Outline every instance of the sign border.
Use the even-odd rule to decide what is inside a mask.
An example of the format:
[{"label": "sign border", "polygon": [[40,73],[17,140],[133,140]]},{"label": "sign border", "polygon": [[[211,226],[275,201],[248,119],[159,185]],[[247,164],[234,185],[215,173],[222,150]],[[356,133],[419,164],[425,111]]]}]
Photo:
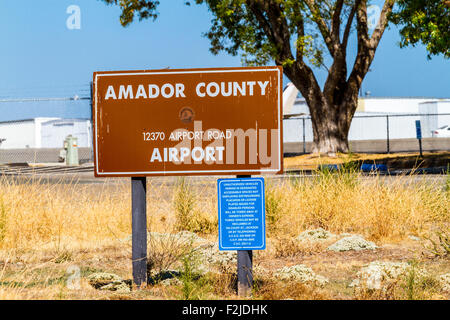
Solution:
[{"label": "sign border", "polygon": [[[218,225],[219,243],[219,250],[223,251],[246,250],[266,250],[266,231],[265,208],[265,182],[263,177],[255,177],[253,178],[230,178],[218,179],[217,183],[218,189],[218,221],[219,227]],[[220,229],[221,223],[221,212],[220,185],[222,182],[231,181],[229,180],[242,181],[257,181],[261,182],[262,192],[261,198],[263,214],[262,215],[262,246],[258,247],[226,247],[222,246],[222,233],[220,232],[221,228]]]},{"label": "sign border", "polygon": [[[94,173],[95,177],[127,177],[150,176],[166,176],[191,175],[226,174],[227,175],[245,174],[266,173],[283,173],[283,167],[282,114],[282,66],[267,66],[265,67],[251,67],[229,68],[210,68],[188,69],[175,69],[124,71],[104,71],[94,72],[93,90],[94,94],[92,108],[92,117],[94,124],[93,144],[94,150],[94,158],[95,168]],[[247,72],[250,71],[257,72],[268,71],[277,72],[279,81],[278,96],[278,128],[279,132],[278,139],[279,146],[278,147],[279,156],[278,167],[274,169],[257,169],[227,170],[190,170],[168,171],[115,172],[99,172],[98,159],[98,132],[97,127],[98,119],[97,104],[98,100],[97,81],[99,77],[141,75],[155,74],[159,75],[166,74],[185,74],[200,73]]]}]

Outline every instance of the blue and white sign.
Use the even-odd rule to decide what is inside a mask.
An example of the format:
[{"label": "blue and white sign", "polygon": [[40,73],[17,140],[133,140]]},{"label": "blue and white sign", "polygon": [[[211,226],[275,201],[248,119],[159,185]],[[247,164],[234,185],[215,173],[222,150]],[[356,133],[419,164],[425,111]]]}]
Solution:
[{"label": "blue and white sign", "polygon": [[265,217],[264,178],[237,178],[235,179],[218,179],[218,193],[219,237],[219,250],[262,250],[266,248]]},{"label": "blue and white sign", "polygon": [[420,120],[416,120],[415,122],[416,126],[416,135],[417,139],[422,139],[421,124]]}]

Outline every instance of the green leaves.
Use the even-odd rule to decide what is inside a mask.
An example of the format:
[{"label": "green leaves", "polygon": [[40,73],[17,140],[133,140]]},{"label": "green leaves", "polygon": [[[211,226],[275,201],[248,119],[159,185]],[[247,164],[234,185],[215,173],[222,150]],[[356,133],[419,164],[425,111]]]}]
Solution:
[{"label": "green leaves", "polygon": [[321,43],[317,39],[317,34],[315,37],[311,35],[304,35],[306,36],[301,36],[296,39],[296,46],[297,50],[301,53],[303,57],[307,57],[311,65],[319,68],[324,64],[324,60],[323,53],[325,49]]},{"label": "green leaves", "polygon": [[148,1],[150,0],[101,0],[106,3],[112,5],[117,5],[121,7],[122,11],[120,18],[120,22],[124,27],[132,23],[136,15],[138,16],[140,20],[151,18],[154,20],[157,18],[158,14],[156,10],[160,2],[154,0]]},{"label": "green leaves", "polygon": [[447,5],[445,0],[399,0],[397,10],[390,16],[390,20],[401,27],[400,31],[401,37],[400,47],[405,47],[410,45],[414,46],[418,43],[426,44],[429,60],[434,55],[443,54],[445,58],[450,58],[450,3]]},{"label": "green leaves", "polygon": [[[290,67],[295,62],[289,46],[294,45],[295,49],[299,51],[299,56],[308,60],[312,65],[319,67],[323,65],[323,57],[324,51],[323,40],[319,35],[313,15],[309,8],[305,5],[305,1],[291,0],[274,0],[270,1],[252,0],[197,0],[197,3],[206,4],[214,16],[210,30],[205,34],[211,43],[211,52],[216,54],[222,50],[232,55],[241,54],[243,65],[264,65],[274,60],[279,64]],[[330,16],[330,12],[324,9],[329,1],[317,1],[317,9],[314,13],[328,12],[325,16]]]}]

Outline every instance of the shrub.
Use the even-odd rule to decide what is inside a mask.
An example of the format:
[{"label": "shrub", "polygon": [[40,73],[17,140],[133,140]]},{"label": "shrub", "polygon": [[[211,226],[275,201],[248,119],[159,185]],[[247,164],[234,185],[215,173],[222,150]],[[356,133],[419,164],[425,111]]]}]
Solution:
[{"label": "shrub", "polygon": [[158,274],[164,271],[168,271],[186,255],[193,250],[192,245],[192,241],[178,234],[150,233],[148,243],[149,251],[148,249],[147,268],[149,275],[149,277],[152,276],[152,272],[156,272]]},{"label": "shrub", "polygon": [[211,293],[212,289],[206,277],[200,275],[197,271],[199,265],[198,256],[195,252],[188,252],[182,259],[183,268],[182,269],[180,279],[182,283],[182,299],[187,300],[197,300],[204,299],[207,295]]},{"label": "shrub", "polygon": [[180,178],[175,189],[174,199],[173,202],[176,214],[176,223],[175,228],[179,231],[185,230],[192,231],[194,224],[193,225],[194,219],[196,198],[192,190],[190,185],[186,182],[185,178]]}]

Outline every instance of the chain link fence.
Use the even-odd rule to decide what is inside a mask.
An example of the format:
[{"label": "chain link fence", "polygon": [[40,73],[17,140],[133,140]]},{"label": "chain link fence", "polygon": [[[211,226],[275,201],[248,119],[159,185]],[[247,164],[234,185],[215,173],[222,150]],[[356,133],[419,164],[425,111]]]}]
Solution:
[{"label": "chain link fence", "polygon": [[[91,97],[73,98],[35,99],[0,99],[0,164],[25,163],[54,163],[61,162],[60,152],[63,148],[65,139],[69,135],[77,137],[78,150],[80,163],[88,163],[93,161],[91,110]],[[382,153],[407,152],[418,152],[419,144],[416,138],[416,120],[420,120],[423,138],[422,143],[423,151],[450,151],[450,132],[449,127],[442,130],[437,129],[450,125],[450,113],[427,114],[358,114],[354,117],[349,134],[350,148],[352,152]],[[312,149],[313,134],[311,118],[307,115],[294,118],[283,119],[284,131],[283,129],[284,150],[285,154],[299,154],[310,153]]]},{"label": "chain link fence", "polygon": [[92,145],[91,100],[88,96],[83,98],[76,96],[72,98],[38,98],[16,99],[0,99],[0,164],[43,163],[56,163],[65,161],[60,157],[60,152],[64,147],[64,141],[67,136],[71,135],[77,138],[79,160],[81,164],[93,161]]},{"label": "chain link fence", "polygon": [[[422,143],[423,151],[450,151],[450,113],[432,113],[427,114],[387,114],[365,115],[355,115],[352,122],[349,134],[349,141],[351,152],[384,153],[407,152],[419,152],[419,144],[416,134],[416,120],[420,120],[422,135]],[[289,118],[284,120],[283,135],[285,153],[300,154],[310,153],[312,149],[313,133],[311,118],[310,116],[302,116],[297,118]],[[446,128],[438,130],[446,126]]]}]

